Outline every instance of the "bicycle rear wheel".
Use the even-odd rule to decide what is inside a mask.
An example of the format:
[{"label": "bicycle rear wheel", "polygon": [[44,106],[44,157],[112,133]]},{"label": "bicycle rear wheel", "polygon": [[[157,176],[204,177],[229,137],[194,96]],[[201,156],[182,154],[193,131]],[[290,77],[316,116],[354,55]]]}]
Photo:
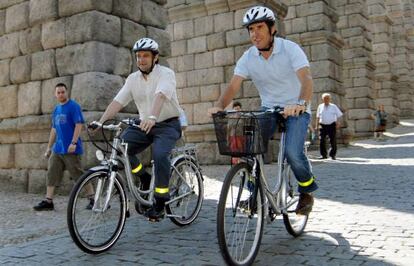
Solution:
[{"label": "bicycle rear wheel", "polygon": [[196,163],[190,158],[184,157],[175,162],[172,167],[171,176],[169,184],[170,198],[170,203],[166,205],[166,211],[168,216],[172,222],[179,226],[183,226],[191,224],[197,217],[201,209],[204,196],[204,188],[202,175]]},{"label": "bicycle rear wheel", "polygon": [[304,231],[307,224],[308,219],[308,215],[297,215],[295,211],[298,203],[299,198],[299,194],[297,191],[297,186],[298,186],[293,173],[290,167],[287,171],[287,177],[285,180],[285,184],[284,189],[286,190],[284,194],[285,194],[285,200],[287,208],[285,213],[283,215],[283,219],[286,229],[288,233],[295,237],[300,236]]},{"label": "bicycle rear wheel", "polygon": [[251,167],[246,163],[242,162],[232,167],[225,177],[220,196],[217,213],[217,230],[219,246],[222,254],[227,263],[231,265],[248,265],[252,264],[259,250],[263,232],[264,212],[264,195],[260,186],[251,175]]},{"label": "bicycle rear wheel", "polygon": [[[116,176],[108,207],[105,211],[103,208],[107,193],[109,184],[109,178],[107,170],[99,170],[97,171],[90,171],[81,176],[73,188],[70,195],[67,212],[67,222],[71,238],[80,249],[88,253],[97,254],[105,251],[112,247],[119,238],[123,230],[125,224],[127,207],[125,191],[118,177]],[[93,188],[94,196],[96,200],[92,209],[85,208],[89,204],[88,186]]]}]

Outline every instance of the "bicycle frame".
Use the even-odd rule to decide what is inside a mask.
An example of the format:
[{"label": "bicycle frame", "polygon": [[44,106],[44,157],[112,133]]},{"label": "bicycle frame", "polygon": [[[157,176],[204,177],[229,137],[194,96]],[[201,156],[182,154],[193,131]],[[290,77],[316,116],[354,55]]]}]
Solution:
[{"label": "bicycle frame", "polygon": [[[104,160],[103,163],[106,164],[106,169],[110,172],[109,181],[109,185],[107,189],[106,197],[102,208],[98,209],[94,205],[93,210],[96,211],[104,212],[108,207],[114,185],[115,176],[118,174],[122,181],[126,181],[127,187],[132,197],[143,205],[148,207],[152,206],[154,198],[155,175],[154,174],[153,161],[151,161],[152,167],[152,176],[149,189],[147,190],[142,190],[135,186],[131,167],[128,156],[128,143],[124,142],[120,137],[122,130],[119,123],[118,125],[109,126],[112,130],[116,130],[116,133],[112,142],[112,147],[111,154],[108,160]],[[192,148],[181,148],[175,149],[176,153],[182,152],[172,159],[172,167],[182,180],[186,180],[174,166],[175,162],[182,158],[186,160],[189,158],[194,159],[199,169],[198,160],[189,153],[195,153]],[[99,180],[97,186],[95,197],[95,205],[96,205],[101,194],[103,180]],[[194,192],[188,192],[166,202],[166,205],[170,204],[183,198]],[[125,172],[126,180],[124,180],[123,176],[119,174],[118,164],[120,162],[125,166]],[[148,195],[148,199],[144,199],[142,195]],[[128,193],[127,194],[127,202],[129,202]],[[121,155],[118,155],[120,151]]]}]

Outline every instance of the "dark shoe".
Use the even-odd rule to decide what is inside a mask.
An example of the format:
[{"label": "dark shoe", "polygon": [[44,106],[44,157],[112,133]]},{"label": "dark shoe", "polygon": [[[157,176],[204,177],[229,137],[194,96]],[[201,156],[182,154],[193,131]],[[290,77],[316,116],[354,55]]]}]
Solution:
[{"label": "dark shoe", "polygon": [[142,215],[146,215],[146,213],[149,209],[151,207],[148,207],[142,204],[138,201],[135,201],[135,210],[136,210],[138,214]]},{"label": "dark shoe", "polygon": [[154,222],[158,222],[163,219],[165,214],[164,210],[164,206],[163,205],[161,209],[161,207],[155,204],[145,213],[146,218],[147,217],[148,217],[149,221]]},{"label": "dark shoe", "polygon": [[328,159],[327,158],[326,156],[323,156],[316,158],[322,160],[324,159]]},{"label": "dark shoe", "polygon": [[308,193],[300,193],[299,197],[299,201],[295,211],[297,215],[309,215],[309,214],[312,210],[313,205],[314,203],[314,199],[312,195]]},{"label": "dark shoe", "polygon": [[336,160],[336,156],[331,156],[332,160]]},{"label": "dark shoe", "polygon": [[90,198],[89,201],[89,203],[86,207],[87,210],[92,210],[95,202],[94,199],[95,198]]},{"label": "dark shoe", "polygon": [[41,201],[41,202],[32,208],[36,211],[49,211],[54,210],[54,206],[53,202],[49,202],[46,200],[45,200]]},{"label": "dark shoe", "polygon": [[254,206],[253,198],[251,195],[248,199],[244,200],[242,200],[240,201],[238,206],[242,209],[247,210],[245,211],[250,210],[251,210],[252,213],[255,213],[257,209],[256,210],[256,206]]}]

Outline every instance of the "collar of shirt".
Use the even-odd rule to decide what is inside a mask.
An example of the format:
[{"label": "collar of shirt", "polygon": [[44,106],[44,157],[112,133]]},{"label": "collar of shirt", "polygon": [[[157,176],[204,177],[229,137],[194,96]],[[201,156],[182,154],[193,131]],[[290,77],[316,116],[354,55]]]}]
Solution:
[{"label": "collar of shirt", "polygon": [[158,64],[155,64],[154,68],[153,66],[153,69],[149,75],[147,75],[147,79],[145,80],[143,73],[138,69],[139,77],[141,79],[145,81],[148,81],[150,79],[158,73],[159,69],[159,68]]},{"label": "collar of shirt", "polygon": [[[282,40],[280,38],[276,38],[275,36],[273,46],[272,55],[275,54],[279,53],[281,50],[281,44]],[[260,56],[261,56],[260,52],[255,45],[254,47],[253,45],[254,52],[253,54],[259,57]]]}]

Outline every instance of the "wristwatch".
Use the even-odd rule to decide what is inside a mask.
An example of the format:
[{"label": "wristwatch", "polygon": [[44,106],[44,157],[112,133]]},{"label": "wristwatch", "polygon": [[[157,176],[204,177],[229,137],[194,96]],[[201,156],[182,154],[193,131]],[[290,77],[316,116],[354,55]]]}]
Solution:
[{"label": "wristwatch", "polygon": [[306,100],[300,99],[298,101],[298,105],[304,106],[306,108],[308,106],[308,102]]},{"label": "wristwatch", "polygon": [[148,116],[148,119],[153,120],[156,122],[157,118],[156,116],[152,115]]},{"label": "wristwatch", "polygon": [[77,145],[77,142],[71,142],[72,145]]}]

